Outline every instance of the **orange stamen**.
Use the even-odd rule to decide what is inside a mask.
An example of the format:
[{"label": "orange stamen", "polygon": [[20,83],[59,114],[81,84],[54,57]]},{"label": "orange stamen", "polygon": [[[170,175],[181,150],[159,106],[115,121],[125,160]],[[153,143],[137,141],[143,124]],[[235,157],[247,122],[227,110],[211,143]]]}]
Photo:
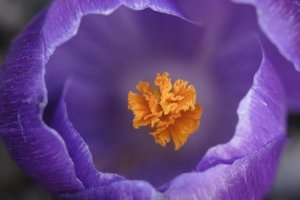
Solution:
[{"label": "orange stamen", "polygon": [[154,130],[149,133],[155,138],[156,143],[162,146],[166,146],[172,138],[176,150],[180,149],[185,143],[190,135],[191,135],[198,129],[202,113],[202,108],[196,101],[196,92],[193,85],[188,85],[188,81],[176,80],[173,85],[169,77],[169,73],[166,72],[162,74],[158,73],[154,82],[155,86],[151,86],[151,84],[147,82],[140,82],[135,88],[142,94],[139,94],[129,91],[128,96],[128,108],[134,113],[133,126],[134,128],[138,128],[142,126],[149,126]]}]

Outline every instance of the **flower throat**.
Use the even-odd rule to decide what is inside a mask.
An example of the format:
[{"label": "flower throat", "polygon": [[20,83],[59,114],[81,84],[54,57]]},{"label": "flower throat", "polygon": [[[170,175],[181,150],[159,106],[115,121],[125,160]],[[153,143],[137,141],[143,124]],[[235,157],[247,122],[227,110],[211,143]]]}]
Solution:
[{"label": "flower throat", "polygon": [[128,108],[132,111],[134,116],[133,121],[133,127],[137,129],[143,126],[150,127],[150,135],[152,135],[157,143],[164,147],[169,143],[172,138],[176,150],[179,150],[186,142],[189,136],[193,134],[198,129],[202,113],[202,107],[196,101],[196,93],[194,85],[188,85],[188,81],[178,79],[172,84],[168,73],[166,72],[162,74],[158,73],[153,86],[148,82],[140,81],[136,87],[136,89],[142,94],[139,94],[129,91],[128,96]]}]

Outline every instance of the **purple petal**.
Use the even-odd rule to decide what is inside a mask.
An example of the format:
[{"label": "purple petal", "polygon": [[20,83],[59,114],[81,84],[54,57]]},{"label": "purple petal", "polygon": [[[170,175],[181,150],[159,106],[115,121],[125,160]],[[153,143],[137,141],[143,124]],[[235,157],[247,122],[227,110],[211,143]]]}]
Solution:
[{"label": "purple petal", "polygon": [[300,72],[300,48],[299,50],[300,43],[299,39],[300,35],[300,7],[298,1],[284,0],[231,0],[239,3],[246,3],[255,6],[257,12],[259,23],[262,29],[269,38],[278,48],[283,55],[294,64],[296,69]]},{"label": "purple petal", "polygon": [[162,2],[158,1],[150,0],[136,0],[132,1],[122,0],[113,0],[109,1],[103,0],[87,0],[65,1],[59,1],[57,0],[52,3],[48,11],[47,17],[44,23],[43,33],[45,49],[46,61],[53,52],[55,48],[69,39],[76,34],[79,26],[80,20],[84,15],[95,13],[96,14],[108,15],[122,5],[126,6],[133,9],[138,10],[149,8],[159,12],[174,15],[186,19],[183,15],[177,8],[176,4],[171,0],[167,0]]},{"label": "purple petal", "polygon": [[[224,163],[229,163],[238,158],[243,157],[253,151],[262,147],[270,142],[274,139],[282,138],[285,132],[285,121],[286,117],[284,91],[272,66],[268,60],[264,57],[260,69],[255,76],[253,86],[244,99],[240,103],[238,111],[239,121],[236,129],[236,133],[229,143],[216,146],[210,149],[198,165],[198,170],[204,170],[212,166],[221,162]],[[257,137],[253,135],[257,133]]]},{"label": "purple petal", "polygon": [[109,199],[118,200],[125,200],[123,199],[130,200],[160,200],[166,199],[165,195],[156,191],[149,183],[142,181],[121,181],[112,184],[108,187],[104,187],[94,188],[80,192],[67,194],[58,195],[57,198],[61,200],[93,200],[104,199],[111,200]]},{"label": "purple petal", "polygon": [[[1,82],[0,89],[5,92],[0,95],[6,101],[1,101],[0,120],[0,133],[8,133],[7,129],[15,131],[11,135],[3,134],[2,135],[15,158],[28,173],[42,183],[53,192],[67,192],[60,198],[74,199],[111,198],[122,199],[126,198],[130,199],[149,199],[163,197],[149,184],[142,181],[115,181],[121,179],[120,177],[105,173],[97,173],[93,165],[89,150],[84,142],[73,126],[77,127],[71,110],[82,101],[86,99],[96,105],[105,105],[104,102],[113,103],[114,106],[108,108],[111,114],[107,116],[111,120],[121,119],[120,123],[116,123],[108,128],[112,131],[108,132],[101,130],[91,131],[92,134],[96,133],[110,137],[112,137],[117,145],[132,146],[131,141],[120,139],[119,135],[114,135],[115,128],[119,128],[126,124],[129,118],[128,114],[118,115],[116,105],[121,106],[120,100],[114,96],[114,92],[123,94],[129,90],[122,90],[131,84],[131,88],[140,77],[124,77],[124,71],[143,77],[150,77],[153,71],[173,70],[176,77],[187,77],[188,80],[193,80],[197,84],[201,85],[198,79],[206,83],[204,90],[204,94],[209,96],[209,90],[214,91],[211,85],[207,81],[211,81],[211,74],[200,75],[203,69],[210,69],[207,67],[198,67],[201,65],[210,65],[210,62],[199,63],[198,56],[196,61],[193,56],[197,55],[198,44],[194,44],[199,38],[200,31],[182,24],[177,21],[172,25],[169,31],[174,27],[185,27],[175,32],[171,32],[172,36],[178,34],[180,40],[176,40],[175,45],[173,45],[174,38],[170,38],[170,32],[166,32],[163,44],[168,43],[165,41],[171,41],[174,49],[168,54],[162,54],[170,49],[159,48],[164,45],[154,47],[149,45],[151,50],[159,49],[154,56],[163,56],[171,59],[149,64],[149,58],[139,57],[142,54],[135,54],[132,60],[137,61],[137,58],[141,58],[138,62],[128,64],[141,64],[140,68],[134,67],[120,68],[124,67],[124,63],[119,61],[119,68],[113,67],[105,63],[101,63],[101,73],[94,76],[90,76],[83,70],[79,71],[80,77],[85,77],[85,79],[80,79],[72,84],[66,92],[61,92],[62,87],[58,87],[61,91],[55,91],[55,83],[63,80],[57,85],[64,84],[67,78],[73,78],[71,73],[70,77],[57,77],[65,73],[65,66],[59,65],[55,66],[61,68],[49,79],[47,86],[49,89],[49,96],[54,96],[54,103],[52,108],[53,114],[49,113],[45,115],[46,121],[55,131],[51,129],[52,133],[55,137],[49,139],[49,127],[44,124],[41,118],[45,104],[46,93],[44,81],[44,67],[50,56],[56,48],[74,36],[77,32],[81,18],[89,13],[96,13],[104,15],[109,14],[121,5],[122,3],[130,8],[139,9],[150,7],[155,10],[161,11],[184,18],[176,9],[177,6],[171,1],[109,1],[82,1],[54,1],[48,9],[36,21],[35,28],[29,27],[27,31],[15,43],[15,45],[5,65],[3,83]],[[266,152],[261,154],[265,155],[274,151],[276,155],[270,157],[270,174],[266,174],[266,181],[259,183],[267,186],[274,169],[271,162],[276,162],[278,146],[273,148],[276,150],[265,150],[261,144],[271,138],[266,138],[262,143],[257,142],[257,145],[253,145],[246,151],[234,156],[239,156],[237,162],[241,160],[241,162],[250,161],[250,152],[260,149],[258,152]],[[127,48],[123,53],[115,52],[107,54],[102,54],[102,52],[92,51],[99,49],[86,48],[87,51],[80,49],[76,51],[72,48],[70,52],[80,52],[85,55],[93,54],[93,59],[97,58],[97,53],[103,57],[107,56],[111,60],[118,60],[118,56],[124,56],[124,52],[128,53]],[[214,166],[213,169],[218,167],[220,163],[235,160],[231,157],[219,157],[218,153],[213,152],[204,159],[212,159],[212,164],[205,164],[205,166]],[[143,135],[135,136],[137,141],[141,138],[140,146],[134,146],[128,154],[122,154],[128,164],[127,155],[132,155],[139,149],[147,149],[149,145],[145,145]],[[151,161],[153,165],[149,165],[153,172],[152,166],[159,166],[164,164],[150,157],[161,150],[150,151],[147,154],[142,156]],[[165,166],[177,166],[179,162],[175,156],[171,162],[159,169],[166,173],[171,170]],[[19,143],[19,138],[24,139],[23,132],[26,137],[35,137],[33,141],[38,141],[40,146],[33,146],[36,144],[27,142]],[[160,17],[160,22],[163,21],[159,26],[158,33],[161,35],[169,19]],[[190,152],[202,152],[196,139],[189,149]],[[152,21],[152,17],[146,18],[149,12],[143,11],[146,17],[140,21],[146,20],[147,24],[157,24],[156,20]],[[19,104],[24,104],[24,117],[14,110],[21,108]],[[121,35],[132,35],[125,32],[113,32],[117,38]],[[235,101],[248,88],[243,85],[241,93],[234,97]],[[103,39],[102,47],[109,49],[110,45],[106,43],[107,39]],[[38,127],[43,127],[41,131],[32,130],[32,123]],[[39,155],[30,155],[31,151],[36,149],[40,150]],[[51,61],[47,67],[47,73],[51,71],[51,67],[55,67]],[[153,32],[149,32],[148,35],[154,42],[157,37],[152,37]],[[96,144],[101,149],[105,142],[101,141]],[[246,77],[242,76],[241,80],[250,78],[252,74],[250,72]],[[104,37],[108,35],[97,35],[90,35],[95,38]],[[93,79],[97,79],[99,85],[91,83]],[[113,79],[119,84],[113,85],[109,84]],[[141,30],[149,30],[143,28],[146,26],[140,22]],[[77,61],[72,54],[68,59],[74,59],[73,64]],[[38,161],[42,154],[44,162],[33,162]],[[106,151],[101,153],[111,153],[110,149],[105,147]],[[228,146],[227,153],[229,154],[233,146]],[[80,111],[76,119],[82,120]],[[238,41],[235,51],[241,48]],[[116,39],[116,46],[123,46]],[[62,52],[64,59],[67,59],[66,52]],[[43,170],[42,177],[36,170]],[[150,174],[149,172],[148,176],[156,176],[159,178],[156,173]],[[171,195],[173,185],[172,184],[168,191]],[[170,67],[165,68],[166,63],[174,65]],[[86,135],[85,131],[78,130],[82,135]],[[213,109],[212,114],[221,114]],[[249,61],[253,53],[244,60]],[[255,60],[247,64],[252,67]],[[182,65],[189,61],[185,67],[176,67]],[[253,52],[257,48],[251,48],[249,52]],[[85,80],[92,80],[81,84],[81,81]],[[261,158],[253,155],[253,160]],[[105,107],[99,107],[102,109],[96,111],[104,111]],[[15,80],[14,84],[10,84],[10,80]],[[78,104],[74,104],[75,100],[80,100]],[[105,162],[101,156],[99,162]],[[37,42],[36,46],[29,43],[33,42]],[[15,96],[14,92],[18,92],[19,97]],[[105,29],[110,26],[104,26],[100,27]],[[155,67],[151,67],[158,64],[162,66]],[[180,162],[179,167],[185,166]],[[93,73],[93,69],[90,70],[85,70]],[[184,153],[178,156],[185,157]],[[173,58],[172,56],[178,57],[178,60]],[[28,124],[28,119],[30,119],[30,127]],[[25,127],[22,120],[27,123]],[[47,149],[54,146],[58,148]],[[234,105],[229,109],[234,110]],[[139,170],[144,174],[144,170],[136,169]],[[147,35],[143,31],[141,35]],[[88,62],[82,62],[83,66]],[[143,66],[150,64],[148,68]],[[86,17],[91,20],[92,16]],[[205,48],[207,43],[202,44]],[[208,102],[209,98],[203,101]],[[28,111],[27,107],[33,110]],[[94,45],[86,44],[90,47]],[[38,62],[34,62],[37,57]],[[107,146],[112,146],[112,144],[107,144]],[[36,165],[32,168],[32,163]],[[216,38],[212,37],[210,41]],[[186,56],[191,53],[192,56]],[[72,91],[81,91],[77,93]],[[94,102],[99,100],[98,104]],[[224,118],[227,116],[224,112]],[[226,131],[225,134],[231,133]],[[46,137],[45,141],[42,136]],[[49,143],[50,146],[44,145]],[[58,177],[63,178],[56,180]],[[92,99],[87,95],[91,95]],[[219,106],[216,110],[220,110]],[[26,127],[26,131],[22,130]],[[126,132],[123,134],[131,134]],[[195,159],[199,158],[195,155]],[[92,29],[96,27],[91,26]],[[118,79],[115,78],[117,74]],[[208,142],[204,140],[203,143]],[[191,187],[192,190],[196,188]],[[3,126],[9,126],[9,128]]]},{"label": "purple petal", "polygon": [[43,77],[44,69],[40,66],[44,66],[43,53],[43,45],[40,33],[44,17],[40,15],[40,19],[31,24],[28,28],[17,40],[1,70],[0,97],[0,133],[13,157],[23,169],[28,174],[39,182],[51,192],[62,192],[79,190],[83,188],[81,181],[77,179],[73,163],[64,142],[55,130],[51,129],[45,125],[42,119],[42,112],[46,104],[45,91],[45,85]]},{"label": "purple petal", "polygon": [[[238,24],[235,18],[229,18],[226,11],[219,17],[226,21],[222,31],[215,27],[208,26],[204,30],[176,18],[149,11],[135,12],[121,8],[110,16],[105,17],[96,15],[83,18],[78,34],[68,42],[58,47],[47,65],[46,81],[50,98],[59,95],[64,81],[70,77],[74,80],[67,93],[65,98],[68,109],[68,116],[76,129],[87,143],[93,155],[96,167],[103,172],[116,172],[131,178],[147,179],[154,184],[160,184],[182,172],[192,170],[208,148],[215,144],[226,142],[232,137],[237,120],[236,111],[240,99],[244,96],[251,85],[253,75],[257,69],[261,60],[260,48],[256,41],[248,22],[255,21],[255,14],[248,16],[249,10],[242,9],[238,14],[242,14],[242,21]],[[144,130],[137,131],[132,128],[132,115],[127,109],[127,93],[141,80],[147,80],[151,81],[156,72],[170,71],[173,78],[183,78],[188,80],[197,87],[199,100],[205,109],[199,132],[194,135],[180,152],[174,152],[172,148],[164,149],[156,145]],[[214,122],[221,126],[213,126]]]},{"label": "purple petal", "polygon": [[300,113],[300,100],[299,102],[300,96],[299,86],[300,84],[300,73],[295,72],[295,68],[294,68],[293,64],[286,60],[278,51],[275,46],[270,43],[268,39],[261,34],[262,36],[260,37],[268,54],[273,63],[277,70],[283,83],[284,88],[286,93],[287,99],[288,112],[291,113]]},{"label": "purple petal", "polygon": [[[93,155],[95,164],[99,171],[119,173],[130,178],[140,178],[160,183],[185,170],[192,169],[199,160],[198,156],[189,157],[187,162],[183,165],[179,158],[186,160],[188,152],[175,153],[172,148],[164,149],[154,143],[152,138],[143,130],[133,130],[132,125],[132,115],[127,106],[127,97],[128,91],[133,89],[139,80],[151,80],[156,73],[162,71],[172,72],[172,76],[182,77],[183,75],[192,76],[198,82],[199,77],[203,77],[201,81],[203,83],[208,79],[205,74],[201,75],[195,63],[190,63],[197,47],[195,43],[201,36],[201,28],[171,16],[161,14],[148,10],[137,12],[125,8],[121,8],[109,16],[94,15],[83,18],[77,35],[68,42],[57,48],[46,67],[46,80],[50,102],[54,104],[66,79],[70,78],[73,80],[65,97],[69,117],[75,128],[87,143]],[[192,69],[198,76],[192,74],[184,68]],[[160,166],[160,177],[154,167]],[[177,30],[171,38],[169,34],[175,29]],[[208,84],[204,87],[208,90],[213,91]],[[201,148],[195,140],[194,147]],[[166,157],[171,158],[166,162],[162,162]],[[171,166],[177,165],[175,169],[169,170]],[[208,140],[203,140],[203,144],[207,144]],[[195,149],[191,146],[189,152]]]},{"label": "purple petal", "polygon": [[217,165],[203,172],[197,172],[184,174],[175,179],[166,192],[171,199],[216,199],[221,200],[229,199],[233,200],[246,199],[263,199],[266,193],[270,190],[270,186],[275,175],[275,167],[278,163],[278,159],[280,154],[283,143],[281,139],[268,144],[262,148],[251,153],[244,157],[235,160],[231,163]]},{"label": "purple petal", "polygon": [[166,193],[175,199],[186,198],[185,194],[200,199],[243,199],[247,198],[252,199],[259,199],[263,197],[270,188],[275,173],[278,160],[285,137],[285,119],[286,115],[284,94],[281,84],[277,75],[269,61],[264,57],[260,68],[255,76],[253,85],[245,97],[241,102],[238,110],[239,120],[234,137],[226,144],[216,146],[210,149],[198,165],[197,172],[182,175],[173,180],[166,191]]},{"label": "purple petal", "polygon": [[[49,7],[43,11],[21,35],[17,39],[14,43],[4,65],[1,69],[0,102],[0,133],[13,157],[25,171],[43,185],[50,191],[54,193],[69,192],[84,189],[83,183],[78,178],[82,178],[85,183],[89,181],[93,175],[98,181],[98,175],[91,166],[91,161],[89,157],[85,158],[88,162],[85,166],[78,157],[89,154],[84,143],[78,135],[69,136],[63,135],[63,139],[56,131],[48,127],[43,121],[42,116],[47,100],[45,83],[44,78],[45,71],[44,67],[56,47],[72,37],[76,33],[80,20],[82,16],[91,13],[108,14],[123,4],[134,9],[143,9],[147,7],[163,12],[184,17],[175,9],[176,5],[170,1],[166,1],[162,3],[159,1],[111,1],[97,0],[59,1],[54,1]],[[76,143],[83,148],[78,150],[73,148],[64,138],[72,139]],[[84,181],[83,174],[76,174],[81,170],[85,171],[88,175]],[[59,127],[63,130],[69,131],[69,124],[64,124],[68,127]],[[58,111],[56,116],[65,117],[63,113]]]},{"label": "purple petal", "polygon": [[71,157],[75,164],[75,169],[77,176],[82,182],[86,188],[90,188],[94,187],[98,185],[105,186],[112,182],[121,180],[125,179],[117,175],[111,174],[103,174],[97,171],[94,165],[91,154],[88,147],[79,134],[74,128],[68,117],[66,105],[64,99],[65,94],[68,89],[68,85],[66,85],[61,98],[56,107],[56,109],[52,119],[51,118],[50,126],[60,133],[65,142]]}]

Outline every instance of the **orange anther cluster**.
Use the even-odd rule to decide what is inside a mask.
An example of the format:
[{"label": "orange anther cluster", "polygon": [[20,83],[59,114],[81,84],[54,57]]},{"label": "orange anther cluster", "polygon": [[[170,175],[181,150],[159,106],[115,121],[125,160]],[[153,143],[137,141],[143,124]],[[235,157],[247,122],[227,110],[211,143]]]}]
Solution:
[{"label": "orange anther cluster", "polygon": [[172,138],[176,151],[184,145],[187,140],[187,138],[197,130],[199,126],[202,113],[202,108],[196,101],[196,92],[193,85],[189,85],[187,81],[177,80],[172,84],[169,73],[165,72],[165,73],[157,75],[153,85],[147,82],[140,82],[135,88],[142,94],[139,94],[129,91],[128,98],[128,108],[134,113],[133,126],[134,128],[138,128],[142,126],[150,126],[152,130],[150,133],[155,139],[156,143],[165,146]]}]

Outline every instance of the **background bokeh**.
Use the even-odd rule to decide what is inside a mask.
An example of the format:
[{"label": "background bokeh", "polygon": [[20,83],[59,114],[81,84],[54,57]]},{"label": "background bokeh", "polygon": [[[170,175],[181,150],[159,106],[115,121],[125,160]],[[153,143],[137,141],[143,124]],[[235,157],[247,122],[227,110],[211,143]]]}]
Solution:
[{"label": "background bokeh", "polygon": [[[288,117],[289,136],[288,143],[285,149],[279,168],[279,172],[272,190],[266,200],[296,199],[300,199],[300,115],[294,114]],[[23,173],[19,169],[11,159],[3,143],[0,140],[0,199],[11,200],[52,200],[49,194],[35,183],[33,182]],[[13,39],[24,27],[30,20],[43,6],[47,4],[48,0],[0,0],[0,63],[1,63]]]}]

